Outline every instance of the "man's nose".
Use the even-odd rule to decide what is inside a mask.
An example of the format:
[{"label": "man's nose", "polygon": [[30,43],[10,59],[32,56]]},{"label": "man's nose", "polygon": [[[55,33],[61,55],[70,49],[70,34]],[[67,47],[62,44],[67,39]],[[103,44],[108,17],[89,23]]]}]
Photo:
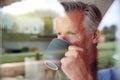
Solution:
[{"label": "man's nose", "polygon": [[63,40],[67,40],[67,35],[63,34],[61,35],[59,35],[58,38]]}]

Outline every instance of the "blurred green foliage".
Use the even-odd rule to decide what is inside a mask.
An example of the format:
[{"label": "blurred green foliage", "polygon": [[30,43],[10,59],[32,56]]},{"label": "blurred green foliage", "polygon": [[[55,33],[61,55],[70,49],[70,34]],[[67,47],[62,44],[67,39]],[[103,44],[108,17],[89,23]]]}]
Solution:
[{"label": "blurred green foliage", "polygon": [[117,43],[113,42],[107,42],[103,43],[99,43],[98,46],[98,68],[102,68],[113,67],[115,66],[115,61],[112,56],[116,53],[115,48],[115,44]]},{"label": "blurred green foliage", "polygon": [[38,57],[39,57],[40,60],[42,55],[40,53],[39,56],[37,56],[35,56],[39,54],[38,53],[34,53],[28,52],[30,53],[18,53],[20,54],[16,53],[17,54],[13,53],[15,54],[9,53],[11,54],[5,54],[1,55],[1,63],[4,64],[2,63],[7,63],[20,62],[24,62],[26,56],[27,57],[35,57],[37,61],[38,59]]},{"label": "blurred green foliage", "polygon": [[115,35],[116,29],[116,25],[113,25],[109,27],[105,26],[102,31],[101,31],[104,36],[105,34],[106,40],[107,41],[115,41]]}]

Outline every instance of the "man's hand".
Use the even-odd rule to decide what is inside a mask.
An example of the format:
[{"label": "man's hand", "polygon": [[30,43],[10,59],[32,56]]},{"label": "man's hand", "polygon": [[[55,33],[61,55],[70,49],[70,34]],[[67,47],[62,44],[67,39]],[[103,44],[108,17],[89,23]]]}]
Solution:
[{"label": "man's hand", "polygon": [[69,46],[68,50],[65,54],[65,57],[61,59],[62,66],[61,67],[63,71],[67,76],[70,80],[92,80],[92,79],[89,68],[88,62],[84,52],[83,48],[78,47],[74,46]]}]

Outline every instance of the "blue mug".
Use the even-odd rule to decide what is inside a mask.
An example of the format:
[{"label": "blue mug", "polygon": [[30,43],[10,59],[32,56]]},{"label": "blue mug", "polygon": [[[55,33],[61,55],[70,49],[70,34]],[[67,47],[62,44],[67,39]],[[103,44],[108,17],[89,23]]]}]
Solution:
[{"label": "blue mug", "polygon": [[68,46],[71,45],[66,41],[61,39],[55,38],[50,42],[50,45],[49,43],[48,47],[45,51],[43,55],[43,59],[46,66],[51,69],[56,70],[60,69],[61,68],[61,64],[60,60],[64,57],[65,52],[68,50]]}]

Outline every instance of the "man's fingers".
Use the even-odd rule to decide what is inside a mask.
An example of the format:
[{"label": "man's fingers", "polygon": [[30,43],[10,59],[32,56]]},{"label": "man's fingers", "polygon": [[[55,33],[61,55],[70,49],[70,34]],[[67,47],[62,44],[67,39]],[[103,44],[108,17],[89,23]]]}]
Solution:
[{"label": "man's fingers", "polygon": [[65,54],[65,57],[72,57],[76,58],[81,55],[83,54],[83,49],[75,46],[69,46],[68,50]]},{"label": "man's fingers", "polygon": [[82,48],[75,46],[70,46],[69,45],[68,50],[71,50],[83,52],[83,48]]},{"label": "man's fingers", "polygon": [[75,55],[77,53],[74,51],[68,51],[65,53],[65,57],[71,57]]}]

